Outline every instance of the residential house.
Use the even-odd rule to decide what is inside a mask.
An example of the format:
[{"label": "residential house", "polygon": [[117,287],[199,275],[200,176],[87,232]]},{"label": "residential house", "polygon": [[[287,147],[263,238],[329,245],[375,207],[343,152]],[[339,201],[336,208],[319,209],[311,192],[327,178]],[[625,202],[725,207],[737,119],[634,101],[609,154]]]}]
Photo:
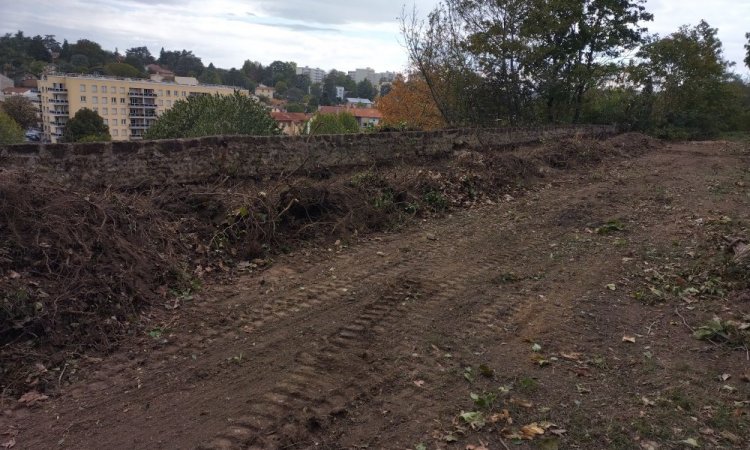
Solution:
[{"label": "residential house", "polygon": [[175,73],[157,64],[150,64],[145,67],[149,73],[152,80],[158,82],[175,81]]},{"label": "residential house", "polygon": [[307,114],[303,113],[271,112],[272,118],[276,121],[279,127],[285,135],[295,136],[303,134],[306,126],[311,116]]},{"label": "residential house", "polygon": [[261,97],[265,97],[269,99],[270,99],[274,98],[275,88],[267,86],[263,84],[259,84],[256,88],[254,92],[256,96]]},{"label": "residential house", "polygon": [[321,106],[318,111],[319,113],[326,114],[335,114],[345,112],[352,114],[355,118],[361,129],[377,126],[383,118],[382,113],[378,110],[374,108],[359,108],[344,106]]}]

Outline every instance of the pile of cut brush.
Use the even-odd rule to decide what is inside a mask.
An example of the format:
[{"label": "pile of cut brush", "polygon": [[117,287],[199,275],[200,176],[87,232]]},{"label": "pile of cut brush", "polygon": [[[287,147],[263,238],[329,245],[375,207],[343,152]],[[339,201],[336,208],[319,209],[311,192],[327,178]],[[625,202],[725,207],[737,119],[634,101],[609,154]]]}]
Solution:
[{"label": "pile of cut brush", "polygon": [[175,229],[159,212],[136,196],[111,192],[96,192],[66,188],[36,174],[4,171],[0,175],[0,313],[0,355],[4,362],[0,379],[12,385],[18,363],[32,362],[37,354],[60,346],[79,353],[88,350],[107,351],[137,320],[139,310],[157,297],[157,287],[181,282],[175,255]]}]

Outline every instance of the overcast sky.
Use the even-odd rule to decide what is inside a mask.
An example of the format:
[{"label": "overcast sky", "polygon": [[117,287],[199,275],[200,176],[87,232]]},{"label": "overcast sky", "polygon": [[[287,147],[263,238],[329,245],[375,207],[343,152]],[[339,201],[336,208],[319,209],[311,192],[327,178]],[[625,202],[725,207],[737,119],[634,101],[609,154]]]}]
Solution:
[{"label": "overcast sky", "polygon": [[[267,65],[274,60],[295,61],[301,66],[308,65],[325,69],[352,70],[358,67],[372,67],[379,71],[402,71],[407,63],[405,53],[399,41],[397,18],[404,4],[413,5],[415,0],[354,1],[350,0],[0,0],[0,33],[22,30],[27,34],[55,34],[60,41],[64,38],[73,41],[83,38],[94,40],[111,50],[146,45],[157,57],[160,48],[192,50],[206,65],[210,62],[222,68],[240,67],[245,59],[257,60]],[[743,65],[745,33],[750,31],[750,0],[650,0],[646,6],[655,16],[655,21],[648,25],[651,32],[668,34],[683,24],[695,24],[703,18],[719,30],[727,58],[737,63],[736,70],[744,74],[749,73]],[[436,4],[437,0],[416,0],[417,9],[425,14]]]}]

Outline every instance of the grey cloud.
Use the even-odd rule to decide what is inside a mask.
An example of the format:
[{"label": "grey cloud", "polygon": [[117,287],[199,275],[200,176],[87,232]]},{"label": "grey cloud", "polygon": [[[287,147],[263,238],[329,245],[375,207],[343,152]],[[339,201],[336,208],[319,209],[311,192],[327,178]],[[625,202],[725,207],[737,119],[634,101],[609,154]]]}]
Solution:
[{"label": "grey cloud", "polygon": [[360,2],[349,0],[310,0],[302,2],[290,0],[255,0],[254,2],[262,10],[272,16],[291,20],[338,24],[357,22],[368,23],[394,22],[405,4],[409,7],[414,4],[424,13],[430,11],[436,4],[438,0],[414,0],[408,2],[404,0],[383,0],[379,2]]}]

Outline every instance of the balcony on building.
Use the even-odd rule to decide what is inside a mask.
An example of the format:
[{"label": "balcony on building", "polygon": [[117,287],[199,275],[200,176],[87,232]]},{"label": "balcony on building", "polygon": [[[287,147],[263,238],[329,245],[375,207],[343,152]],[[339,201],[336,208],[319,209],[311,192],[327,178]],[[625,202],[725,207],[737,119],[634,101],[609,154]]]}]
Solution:
[{"label": "balcony on building", "polygon": [[128,93],[129,97],[134,98],[155,98],[157,95],[153,89],[149,89],[131,88]]}]

